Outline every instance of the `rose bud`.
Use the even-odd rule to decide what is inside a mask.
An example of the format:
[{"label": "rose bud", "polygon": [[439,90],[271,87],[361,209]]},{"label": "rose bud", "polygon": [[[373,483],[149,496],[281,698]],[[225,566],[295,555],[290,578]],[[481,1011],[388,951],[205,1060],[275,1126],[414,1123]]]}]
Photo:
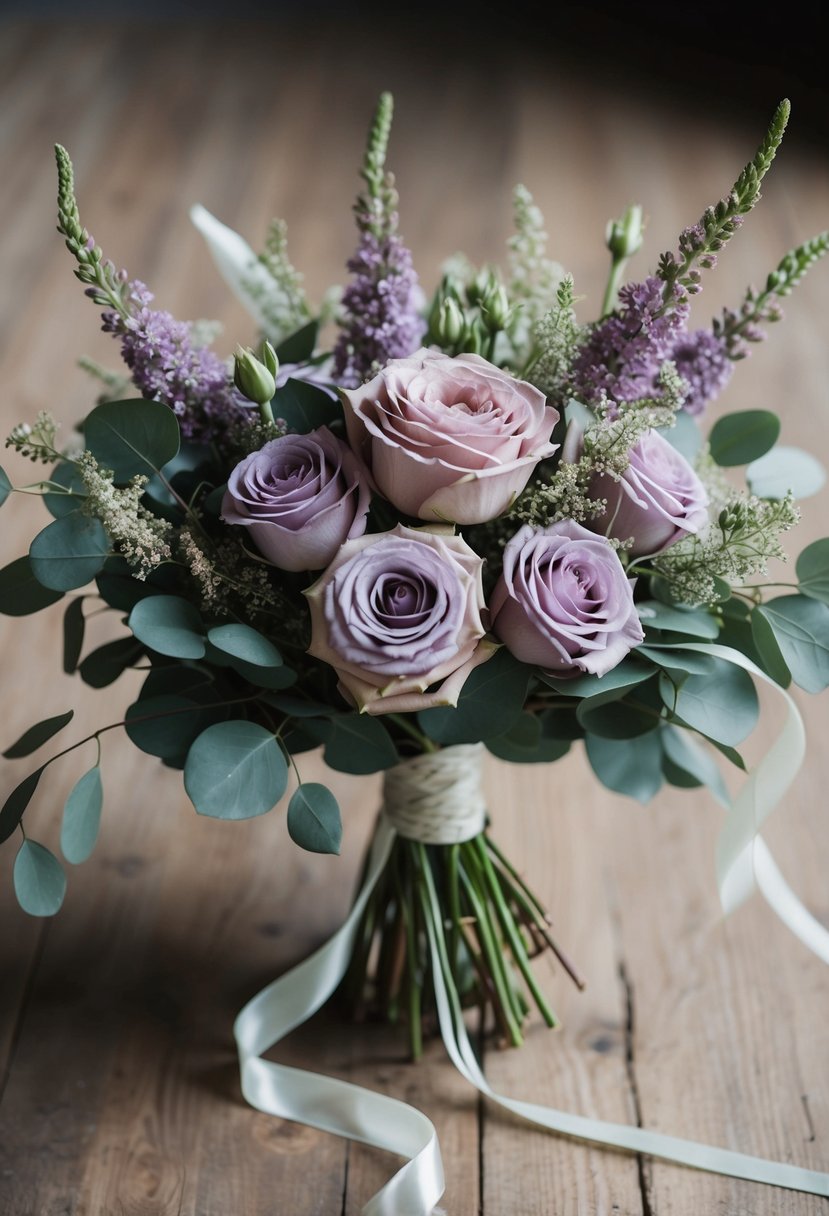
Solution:
[{"label": "rose bud", "polygon": [[708,520],[708,496],[704,486],[685,458],[657,431],[649,430],[629,452],[629,465],[618,481],[607,474],[593,478],[590,489],[591,496],[608,500],[606,512],[590,521],[590,527],[608,536],[624,541],[633,538],[633,544],[629,551],[636,556],[657,554],[687,535],[699,532]]},{"label": "rose bud", "polygon": [[545,404],[545,396],[531,384],[517,380],[474,353],[452,357],[423,348],[410,357],[390,361],[379,374],[356,390],[341,390],[350,442],[369,470],[381,494],[405,514],[425,520],[468,524],[489,521],[506,510],[525,486],[536,464],[557,450],[549,440],[559,412]]},{"label": "rose bud", "polygon": [[410,712],[440,705],[454,705],[469,673],[498,648],[483,639],[482,559],[450,529],[432,531],[399,525],[392,531],[364,536],[346,543],[317,582],[306,592],[311,612],[312,636],[309,653],[331,665],[338,674],[342,695],[362,712],[377,715],[389,712]]},{"label": "rose bud", "polygon": [[540,530],[525,525],[504,547],[502,574],[490,599],[493,632],[520,661],[540,667],[558,676],[574,676],[584,672],[601,676],[617,665],[626,654],[643,640],[643,631],[633,600],[633,585],[610,543],[573,521],[562,521]]},{"label": "rose bud", "polygon": [[271,441],[239,463],[229,477],[220,517],[227,523],[247,527],[257,548],[272,564],[289,571],[323,569],[345,540],[364,534],[371,492],[354,456],[346,444],[323,426],[305,435],[287,435]]}]

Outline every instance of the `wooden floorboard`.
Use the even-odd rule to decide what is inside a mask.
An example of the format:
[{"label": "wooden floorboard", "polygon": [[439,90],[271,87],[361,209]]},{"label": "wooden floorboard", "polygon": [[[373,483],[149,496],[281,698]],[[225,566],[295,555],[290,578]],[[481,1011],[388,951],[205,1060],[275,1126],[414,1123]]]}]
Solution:
[{"label": "wooden floorboard", "polygon": [[[604,222],[637,197],[650,215],[647,250],[630,267],[640,275],[706,205],[721,196],[752,151],[757,132],[614,91],[562,61],[556,70],[505,52],[496,72],[430,46],[431,58],[366,30],[350,53],[336,31],[120,26],[101,21],[93,26],[5,24],[0,41],[0,369],[2,430],[49,407],[69,424],[88,409],[93,388],[74,360],[83,351],[115,367],[118,354],[78,286],[54,229],[53,141],[62,140],[74,155],[83,218],[111,258],[153,287],[161,308],[224,321],[223,351],[250,337],[243,312],[227,295],[186,215],[197,200],[258,243],[273,212],[288,219],[292,252],[314,299],[338,280],[353,243],[351,204],[367,119],[379,88],[393,87],[398,109],[391,158],[401,192],[401,223],[427,287],[455,247],[481,262],[496,256],[509,232],[510,187],[523,180],[545,210],[553,254],[574,271],[585,317],[597,311],[606,269]],[[248,824],[218,824],[195,817],[177,779],[112,734],[105,739],[105,820],[96,856],[72,872],[65,909],[47,926],[20,913],[9,890],[14,844],[0,851],[0,1213],[22,1216],[355,1216],[395,1165],[388,1155],[254,1112],[241,1102],[231,1032],[234,1015],[252,993],[323,940],[343,917],[375,806],[377,782],[333,777],[345,814],[344,857],[326,860],[298,853],[287,837],[283,810]],[[829,1042],[826,973],[756,899],[724,925],[717,914],[712,855],[721,813],[704,795],[664,795],[644,809],[601,790],[577,753],[548,770],[489,764],[487,785],[496,833],[548,900],[560,935],[589,980],[584,995],[544,964],[544,984],[565,1025],[551,1034],[534,1022],[521,1052],[485,1047],[486,1070],[497,1091],[823,1169],[829,1168]],[[419,1070],[405,1063],[405,1047],[391,1030],[345,1024],[326,1010],[279,1049],[279,1060],[328,1071],[411,1100],[433,1117],[443,1142],[451,1216],[814,1216],[826,1202],[628,1157],[538,1132],[476,1097],[431,1043]],[[780,408],[787,440],[829,455],[826,268],[818,268],[788,305],[789,321],[739,370],[721,408]],[[60,674],[61,605],[25,622],[0,617],[4,747],[45,711],[78,707],[66,738],[118,719],[136,687],[128,676],[101,695]],[[763,204],[726,252],[696,311],[701,324],[775,264],[790,245],[827,225],[829,170],[795,143],[782,151]],[[810,743],[807,765],[768,837],[789,880],[827,922],[827,700],[803,698]],[[65,761],[45,776],[29,825],[34,838],[55,843],[62,799],[90,756]],[[22,552],[41,518],[34,504],[15,498],[3,507],[0,564]],[[827,491],[805,504],[799,544],[825,532]],[[23,778],[27,763],[0,762],[4,790]],[[3,459],[16,482],[32,475],[31,465]],[[89,622],[91,642],[104,641],[111,622]]]}]

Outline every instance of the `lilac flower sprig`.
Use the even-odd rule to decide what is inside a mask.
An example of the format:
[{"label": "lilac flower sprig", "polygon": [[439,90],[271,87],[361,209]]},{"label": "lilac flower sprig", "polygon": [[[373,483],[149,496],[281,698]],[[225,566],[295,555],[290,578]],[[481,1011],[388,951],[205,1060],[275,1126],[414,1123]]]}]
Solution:
[{"label": "lilac flower sprig", "polygon": [[87,230],[81,225],[74,187],[74,176],[72,162],[65,148],[59,144],[55,144],[55,153],[58,171],[58,222],[57,229],[65,238],[66,246],[79,263],[74,273],[81,282],[87,285],[87,294],[99,305],[115,310],[121,317],[126,318],[129,310],[126,302],[128,276],[125,270],[117,270],[112,260],[104,260],[102,251]]},{"label": "lilac flower sprig", "polygon": [[357,251],[347,264],[354,277],[342,296],[341,333],[334,350],[334,378],[344,387],[355,388],[374,371],[392,359],[406,357],[419,347],[424,328],[418,309],[417,276],[413,268],[411,255],[398,234],[397,196],[392,175],[384,170],[391,124],[393,103],[390,93],[383,93],[380,99],[370,132],[361,174],[367,188],[358,198],[354,208],[360,239]]}]

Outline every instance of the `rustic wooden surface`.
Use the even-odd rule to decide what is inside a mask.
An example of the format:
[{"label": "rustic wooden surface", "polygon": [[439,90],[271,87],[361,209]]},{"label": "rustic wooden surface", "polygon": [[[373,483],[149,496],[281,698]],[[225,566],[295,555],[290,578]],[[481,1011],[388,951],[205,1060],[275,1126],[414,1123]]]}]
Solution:
[{"label": "rustic wooden surface", "polygon": [[[554,253],[574,271],[587,316],[598,305],[605,269],[603,224],[634,197],[646,205],[650,260],[734,180],[767,116],[748,132],[639,94],[636,101],[512,52],[483,74],[472,63],[362,38],[349,54],[338,38],[289,32],[67,26],[5,25],[0,43],[0,315],[3,430],[48,406],[69,422],[89,408],[90,384],[73,362],[80,351],[117,362],[54,234],[52,142],[63,141],[74,156],[83,215],[100,243],[178,315],[221,318],[227,346],[250,335],[242,312],[230,302],[186,216],[196,199],[257,242],[274,211],[288,219],[293,253],[314,297],[341,272],[353,242],[349,208],[365,125],[379,87],[394,88],[398,111],[391,157],[400,185],[403,228],[427,285],[445,255],[461,245],[474,260],[494,257],[508,234],[510,186],[523,179],[546,212]],[[334,776],[347,831],[341,859],[310,858],[289,844],[282,811],[244,824],[197,819],[174,775],[111,734],[104,739],[105,823],[94,859],[72,871],[64,910],[50,923],[23,915],[10,892],[12,845],[0,857],[0,1211],[10,1216],[354,1216],[394,1165],[386,1155],[250,1111],[240,1100],[231,1040],[232,1016],[248,996],[323,939],[343,918],[376,799],[377,781]],[[602,791],[576,753],[549,770],[489,765],[488,784],[498,834],[549,901],[561,934],[590,980],[583,996],[552,970],[545,978],[565,1025],[553,1035],[534,1025],[521,1052],[486,1051],[486,1068],[495,1088],[576,1110],[826,1170],[829,1165],[829,1028],[826,973],[756,899],[724,925],[718,915],[711,856],[721,813],[706,797],[668,792],[645,809]],[[532,1130],[476,1099],[433,1043],[420,1069],[411,1068],[395,1035],[342,1024],[326,1011],[281,1049],[280,1055],[410,1099],[430,1113],[442,1134],[450,1216],[698,1216],[813,1216],[826,1202],[581,1145]],[[780,408],[787,438],[829,457],[826,332],[829,281],[822,267],[791,302],[789,323],[740,370],[722,405]],[[127,675],[102,696],[60,675],[60,607],[23,622],[0,617],[4,746],[43,713],[76,705],[75,733],[119,717],[136,687]],[[827,226],[829,170],[792,144],[773,171],[763,205],[732,245],[698,308],[702,322],[797,240]],[[829,921],[825,795],[829,773],[827,700],[808,703],[809,760],[768,837],[780,863],[819,917]],[[55,844],[61,802],[84,757],[49,770],[28,823],[34,837]],[[38,506],[18,495],[3,508],[2,563],[23,551],[39,520]],[[825,532],[827,493],[805,503],[801,542]],[[25,766],[1,762],[3,789],[19,781]],[[18,482],[30,467],[4,460]]]}]

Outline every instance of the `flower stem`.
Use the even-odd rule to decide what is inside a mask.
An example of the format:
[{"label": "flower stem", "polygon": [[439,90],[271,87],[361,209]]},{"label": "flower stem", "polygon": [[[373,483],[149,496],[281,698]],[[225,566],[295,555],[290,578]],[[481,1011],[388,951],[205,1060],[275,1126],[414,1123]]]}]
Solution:
[{"label": "flower stem", "polygon": [[403,714],[390,713],[385,716],[390,720],[393,721],[406,733],[412,738],[419,743],[424,752],[434,753],[438,751],[439,747],[431,740],[408,721]]}]

